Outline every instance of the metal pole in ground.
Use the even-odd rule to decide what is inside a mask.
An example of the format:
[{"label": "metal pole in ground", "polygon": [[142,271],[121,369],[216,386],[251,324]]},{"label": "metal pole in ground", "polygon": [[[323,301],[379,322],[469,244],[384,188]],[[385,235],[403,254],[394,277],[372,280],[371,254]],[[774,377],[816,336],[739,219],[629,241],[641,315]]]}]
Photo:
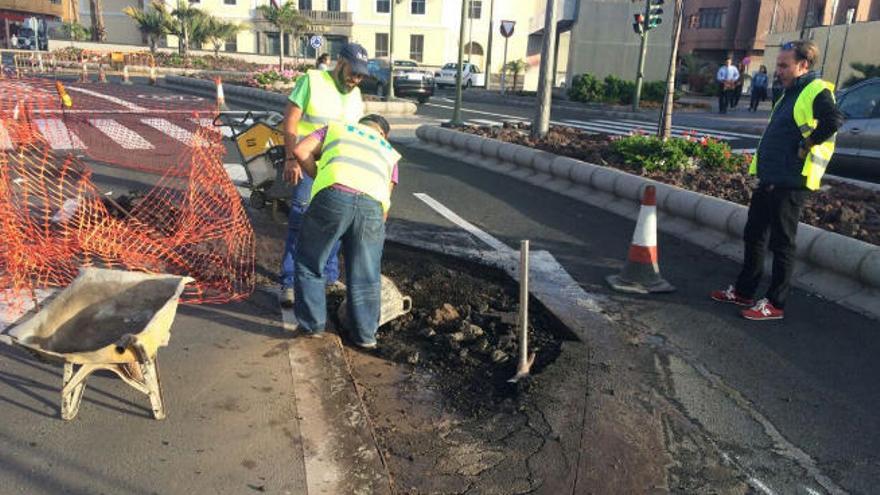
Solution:
[{"label": "metal pole in ground", "polygon": [[501,76],[501,93],[506,95],[506,80],[507,64],[508,42],[509,38],[505,37],[504,53],[503,60]]},{"label": "metal pole in ground", "polygon": [[529,375],[530,369],[534,361],[535,357],[534,353],[528,353],[528,326],[529,280],[529,240],[521,240],[519,273],[520,283],[519,293],[518,338],[519,355],[516,375],[507,381],[514,383]]},{"label": "metal pole in ground", "polygon": [[460,126],[464,125],[461,115],[462,97],[462,82],[463,60],[463,47],[465,31],[465,21],[467,2],[469,0],[462,0],[461,9],[461,15],[457,64],[456,83],[456,95],[454,107],[453,116],[451,120],[448,124],[452,126]]}]

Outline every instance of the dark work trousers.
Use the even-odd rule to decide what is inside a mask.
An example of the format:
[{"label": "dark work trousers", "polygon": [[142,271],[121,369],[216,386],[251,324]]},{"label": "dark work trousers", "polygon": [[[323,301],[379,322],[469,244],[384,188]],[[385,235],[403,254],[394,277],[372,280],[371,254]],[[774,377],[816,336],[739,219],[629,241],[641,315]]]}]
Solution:
[{"label": "dark work trousers", "polygon": [[726,113],[728,108],[732,108],[733,99],[734,95],[734,90],[730,89],[725,89],[721,88],[719,95],[719,113]]},{"label": "dark work trousers", "polygon": [[735,290],[742,297],[753,298],[763,273],[765,254],[768,244],[773,256],[771,283],[765,297],[777,308],[784,308],[790,288],[791,277],[794,269],[797,227],[802,210],[809,191],[804,189],[779,188],[771,186],[760,186],[753,192],[748,213],[747,222],[744,231],[745,251],[743,268],[737,279]]}]

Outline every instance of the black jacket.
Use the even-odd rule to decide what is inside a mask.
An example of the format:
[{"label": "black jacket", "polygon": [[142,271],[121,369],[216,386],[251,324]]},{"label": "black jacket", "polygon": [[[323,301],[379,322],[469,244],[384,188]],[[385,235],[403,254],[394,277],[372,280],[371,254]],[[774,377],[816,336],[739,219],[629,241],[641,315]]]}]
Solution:
[{"label": "black jacket", "polygon": [[[757,151],[758,159],[758,176],[762,184],[772,184],[780,187],[805,188],[806,177],[802,176],[803,160],[797,156],[804,140],[794,120],[794,105],[804,87],[819,76],[814,72],[810,72],[796,80],[792,88],[787,88],[774,108],[772,116],[762,137]],[[824,90],[816,97],[813,104],[813,111],[818,123],[810,138],[814,144],[820,144],[833,136],[844,122],[844,116],[837,108],[830,90]]]}]

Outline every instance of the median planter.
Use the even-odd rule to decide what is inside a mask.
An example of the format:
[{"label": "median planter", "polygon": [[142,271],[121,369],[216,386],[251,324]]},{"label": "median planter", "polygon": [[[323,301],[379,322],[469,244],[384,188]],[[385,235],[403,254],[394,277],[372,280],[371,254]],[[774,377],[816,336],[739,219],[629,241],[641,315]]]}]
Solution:
[{"label": "median planter", "polygon": [[[256,102],[263,105],[278,106],[278,110],[282,111],[288,100],[286,94],[249,87],[231,84],[226,84],[223,89],[227,100],[233,102],[237,101],[243,104],[252,104]],[[409,101],[394,101],[390,102],[378,101],[364,101],[365,113],[369,114],[374,113],[389,117],[396,117],[414,115],[417,110],[416,104]],[[166,85],[203,93],[209,91],[213,94],[215,85],[213,81],[189,77],[166,75],[164,79]]]},{"label": "median planter", "polygon": [[[547,151],[448,129],[423,127],[416,132],[423,149],[448,155],[461,154],[467,163],[518,178],[589,204],[632,218],[638,215],[638,201],[646,184],[657,186],[657,208],[664,216],[659,223],[660,229],[740,262],[742,257],[742,234],[747,218],[747,209],[745,205],[666,184],[620,170],[554,154]],[[863,313],[880,319],[880,306],[877,302],[880,291],[880,246],[802,223],[799,227],[797,257],[801,265],[794,279],[795,284]],[[576,151],[607,161],[597,147]],[[838,199],[838,208],[848,208]],[[729,179],[734,184],[741,179]]]}]

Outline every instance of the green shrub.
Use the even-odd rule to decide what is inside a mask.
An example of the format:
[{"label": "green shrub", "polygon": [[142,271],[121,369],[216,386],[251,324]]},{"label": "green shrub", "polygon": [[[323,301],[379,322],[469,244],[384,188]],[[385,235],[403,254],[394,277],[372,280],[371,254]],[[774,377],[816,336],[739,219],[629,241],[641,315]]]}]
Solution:
[{"label": "green shrub", "polygon": [[665,81],[651,81],[643,83],[642,98],[644,101],[661,102],[663,101],[667,86]]},{"label": "green shrub", "polygon": [[635,83],[632,81],[623,80],[613,75],[608,75],[604,81],[604,100],[613,103],[627,104],[632,102],[635,90]]},{"label": "green shrub", "polygon": [[603,84],[593,76],[589,74],[581,74],[574,77],[568,94],[571,100],[583,102],[598,102],[602,101],[604,91]]},{"label": "green shrub", "polygon": [[688,136],[684,138],[671,138],[665,141],[653,135],[636,134],[614,140],[612,144],[612,150],[620,154],[628,165],[636,166],[650,172],[655,171],[667,172],[681,170],[693,165],[702,169],[728,172],[743,171],[748,164],[748,156],[734,154],[727,143],[704,137]]}]

